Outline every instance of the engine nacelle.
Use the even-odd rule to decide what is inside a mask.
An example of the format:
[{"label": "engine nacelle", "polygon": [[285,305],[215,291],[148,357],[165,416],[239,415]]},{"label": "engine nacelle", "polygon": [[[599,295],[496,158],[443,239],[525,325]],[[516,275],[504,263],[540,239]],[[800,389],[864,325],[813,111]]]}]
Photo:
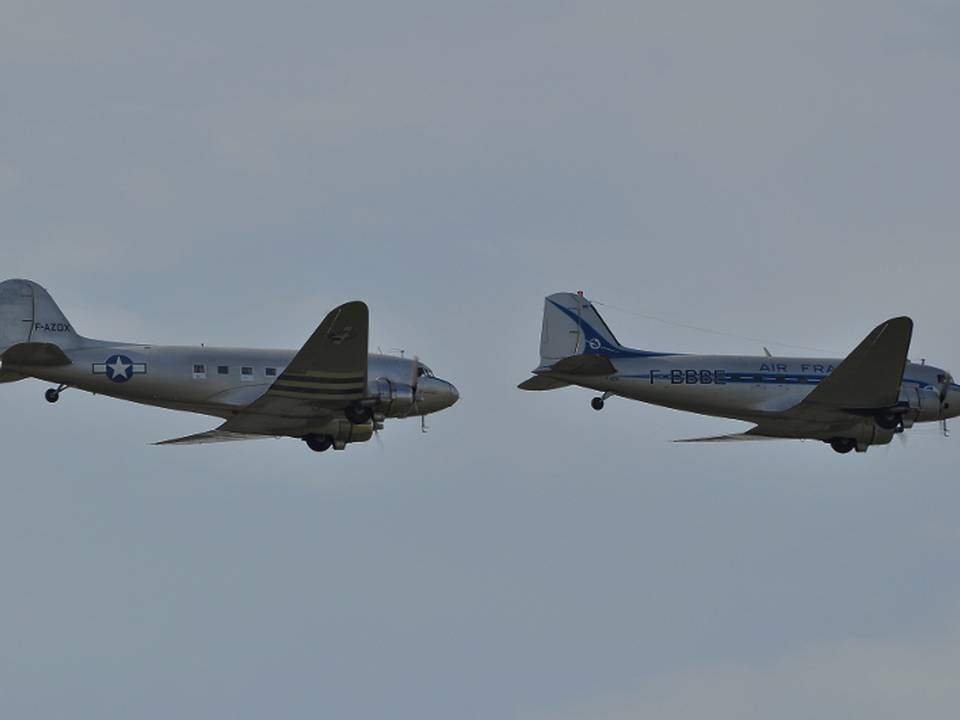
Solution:
[{"label": "engine nacelle", "polygon": [[872,422],[867,422],[857,426],[853,439],[856,441],[856,448],[858,452],[862,452],[866,451],[867,447],[874,445],[886,445],[890,443],[896,433],[896,430],[885,429]]},{"label": "engine nacelle", "polygon": [[417,400],[414,389],[409,385],[393,382],[385,378],[379,378],[371,384],[368,394],[376,399],[377,411],[385,416],[403,417],[411,413]]},{"label": "engine nacelle", "polygon": [[941,415],[941,397],[938,389],[932,387],[901,389],[898,401],[908,406],[905,416],[915,422],[934,421],[939,420]]},{"label": "engine nacelle", "polygon": [[365,442],[371,439],[374,431],[373,422],[354,424],[343,418],[336,418],[316,429],[315,434],[329,436],[335,449],[343,449],[347,443]]}]

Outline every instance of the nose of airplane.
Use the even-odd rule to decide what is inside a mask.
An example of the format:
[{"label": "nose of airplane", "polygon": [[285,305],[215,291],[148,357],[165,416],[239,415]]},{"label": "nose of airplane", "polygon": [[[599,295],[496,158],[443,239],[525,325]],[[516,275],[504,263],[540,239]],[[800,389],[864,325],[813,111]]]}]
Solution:
[{"label": "nose of airplane", "polygon": [[422,413],[426,414],[439,411],[449,407],[456,403],[459,398],[458,390],[453,384],[441,379],[433,377],[420,377],[417,388],[421,398],[418,404]]}]

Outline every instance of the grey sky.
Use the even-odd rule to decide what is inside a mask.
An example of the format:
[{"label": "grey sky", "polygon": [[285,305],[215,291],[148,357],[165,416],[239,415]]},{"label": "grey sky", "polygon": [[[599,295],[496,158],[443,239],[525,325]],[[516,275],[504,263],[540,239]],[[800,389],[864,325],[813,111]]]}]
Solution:
[{"label": "grey sky", "polygon": [[[960,608],[957,443],[922,428],[901,444],[842,459],[817,443],[676,447],[672,438],[730,431],[741,425],[619,401],[594,414],[586,391],[525,394],[514,389],[536,363],[542,296],[582,288],[595,300],[684,323],[845,353],[881,319],[906,312],[917,320],[913,356],[960,370],[956,315],[960,86],[960,4],[953,2],[660,3],[228,3],[7,3],[0,4],[0,277],[29,277],[45,285],[80,332],[97,337],[164,342],[298,347],[333,305],[359,297],[371,304],[372,346],[406,348],[459,386],[463,399],[422,437],[415,421],[388,424],[383,441],[317,457],[292,440],[159,449],[148,442],[212,428],[216,421],[71,393],[49,407],[36,381],[2,386],[0,516],[0,712],[4,717],[579,718],[954,718],[960,703]],[[609,310],[604,316],[623,341],[641,348],[758,353],[757,343],[697,333]]]}]

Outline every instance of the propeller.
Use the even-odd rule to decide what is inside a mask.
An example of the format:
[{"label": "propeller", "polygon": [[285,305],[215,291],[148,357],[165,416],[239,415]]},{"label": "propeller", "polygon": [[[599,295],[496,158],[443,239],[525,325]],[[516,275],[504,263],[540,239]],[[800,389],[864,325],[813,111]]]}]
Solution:
[{"label": "propeller", "polygon": [[949,431],[947,423],[947,418],[943,416],[944,405],[946,402],[953,380],[952,376],[948,371],[945,375],[940,385],[940,414],[941,430],[943,438],[949,437]]},{"label": "propeller", "polygon": [[[418,391],[419,375],[420,367],[419,358],[416,354],[412,361],[409,385],[412,389],[413,395],[413,402],[404,417],[409,417],[417,406],[419,402]],[[422,432],[426,432],[425,415],[421,415],[421,428]]]},{"label": "propeller", "polygon": [[419,378],[419,358],[415,354],[411,368],[411,372],[409,385],[413,388],[415,396],[416,394]]}]

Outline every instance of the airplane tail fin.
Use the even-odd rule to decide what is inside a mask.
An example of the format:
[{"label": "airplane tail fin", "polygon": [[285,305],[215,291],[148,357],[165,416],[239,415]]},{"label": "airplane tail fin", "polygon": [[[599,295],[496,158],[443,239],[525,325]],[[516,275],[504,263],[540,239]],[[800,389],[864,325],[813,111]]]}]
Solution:
[{"label": "airplane tail fin", "polygon": [[580,293],[557,293],[545,297],[540,351],[542,368],[551,367],[563,358],[578,355],[598,355],[606,357],[617,357],[631,352],[622,346],[592,304]]},{"label": "airplane tail fin", "polygon": [[[52,345],[61,350],[80,346],[88,341],[78,335],[49,294],[41,285],[28,280],[12,279],[0,283],[0,359],[12,348],[26,344],[37,345]],[[20,379],[19,375],[0,369],[0,382]]]}]

